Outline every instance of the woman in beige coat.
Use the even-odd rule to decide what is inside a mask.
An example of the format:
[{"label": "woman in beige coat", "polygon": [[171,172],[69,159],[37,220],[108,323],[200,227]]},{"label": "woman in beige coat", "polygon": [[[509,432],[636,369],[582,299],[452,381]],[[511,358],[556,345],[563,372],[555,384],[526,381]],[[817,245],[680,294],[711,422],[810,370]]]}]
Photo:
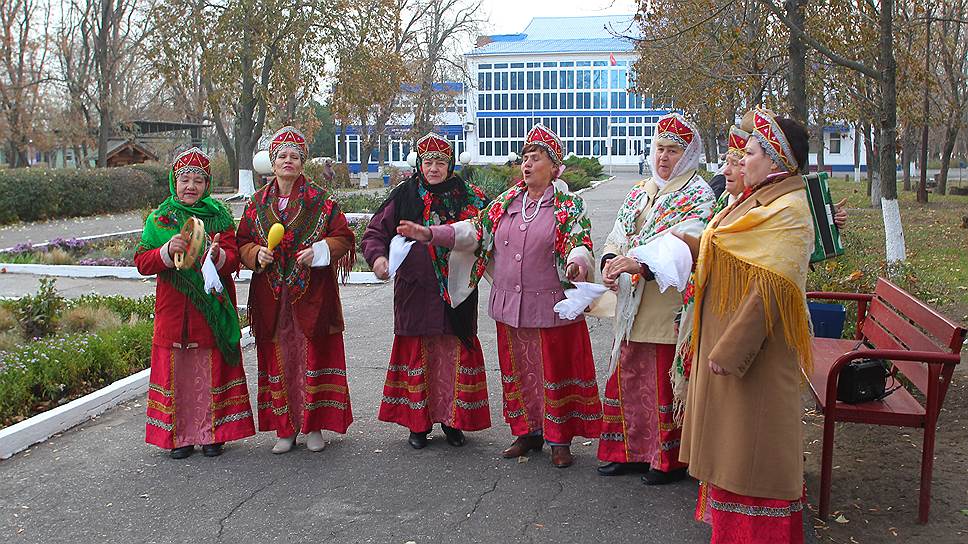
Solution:
[{"label": "woman in beige coat", "polygon": [[810,367],[810,339],[804,291],[808,263],[813,243],[813,226],[802,178],[796,173],[807,160],[808,136],[803,126],[758,109],[754,117],[754,127],[741,166],[747,187],[742,196],[713,219],[698,245],[693,350],[697,355],[686,403],[680,460],[689,465],[689,474],[703,481],[696,515],[713,525],[712,542],[754,542],[785,543],[802,542],[803,472],[800,390],[801,366]]}]

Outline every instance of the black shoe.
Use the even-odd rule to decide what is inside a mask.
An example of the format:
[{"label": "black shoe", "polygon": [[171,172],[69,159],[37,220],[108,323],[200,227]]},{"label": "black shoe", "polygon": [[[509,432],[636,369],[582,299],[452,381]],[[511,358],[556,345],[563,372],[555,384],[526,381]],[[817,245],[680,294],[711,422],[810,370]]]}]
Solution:
[{"label": "black shoe", "polygon": [[641,478],[644,484],[649,485],[665,485],[683,480],[687,475],[687,468],[680,468],[668,472],[664,472],[656,469],[651,469]]},{"label": "black shoe", "polygon": [[462,447],[465,443],[465,438],[464,434],[461,430],[447,426],[441,423],[441,427],[446,437],[446,441],[452,446],[457,447]]},{"label": "black shoe", "polygon": [[182,446],[184,447],[175,448],[170,451],[170,457],[173,459],[183,459],[188,457],[192,455],[194,451],[194,445]]},{"label": "black shoe", "polygon": [[598,467],[597,470],[600,475],[605,476],[616,476],[634,473],[641,473],[650,471],[650,463],[638,462],[621,463],[613,462]]},{"label": "black shoe", "polygon": [[419,433],[415,432],[411,432],[409,437],[408,442],[411,447],[415,449],[421,449],[427,446],[428,442],[428,435],[430,431],[429,431]]},{"label": "black shoe", "polygon": [[207,444],[202,446],[203,455],[206,457],[215,457],[220,456],[223,452],[223,443],[215,443],[213,444]]}]

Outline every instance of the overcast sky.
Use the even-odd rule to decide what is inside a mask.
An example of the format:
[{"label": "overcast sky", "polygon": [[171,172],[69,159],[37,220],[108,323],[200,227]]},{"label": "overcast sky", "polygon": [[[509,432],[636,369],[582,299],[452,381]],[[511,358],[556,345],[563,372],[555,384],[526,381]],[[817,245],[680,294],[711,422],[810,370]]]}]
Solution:
[{"label": "overcast sky", "polygon": [[489,34],[498,34],[517,33],[523,31],[533,17],[610,15],[617,14],[635,14],[638,4],[635,0],[480,0],[483,10],[491,25],[483,30]]}]

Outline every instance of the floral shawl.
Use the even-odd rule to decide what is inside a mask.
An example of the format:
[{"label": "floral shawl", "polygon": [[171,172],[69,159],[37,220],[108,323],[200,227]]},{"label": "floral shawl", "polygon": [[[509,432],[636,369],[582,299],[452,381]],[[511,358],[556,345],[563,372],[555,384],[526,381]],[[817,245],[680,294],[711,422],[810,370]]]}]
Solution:
[{"label": "floral shawl", "polygon": [[[452,298],[451,303],[454,307],[464,300],[476,287],[487,272],[493,257],[496,231],[510,204],[527,189],[525,182],[521,180],[496,198],[473,219],[454,223],[457,244],[449,259],[449,291]],[[580,197],[568,191],[567,185],[559,178],[553,182],[554,192],[555,240],[555,263],[561,285],[565,288],[572,288],[573,284],[567,280],[565,269],[569,260],[579,255],[591,264],[592,256],[591,223],[586,214],[584,202]]]},{"label": "floral shawl", "polygon": [[[273,251],[273,262],[266,271],[273,295],[278,301],[283,285],[287,286],[293,303],[299,299],[309,288],[311,267],[296,266],[296,254],[322,238],[335,235],[329,229],[330,220],[341,213],[337,204],[330,198],[327,191],[301,175],[294,184],[284,215],[286,220],[281,219],[278,209],[278,184],[273,180],[254,194],[240,221],[239,230],[239,246],[251,241],[266,247],[268,232],[273,223],[282,223],[285,228],[285,233],[280,243]],[[351,251],[336,263],[331,263],[339,277],[346,277],[355,257],[355,252]]]},{"label": "floral shawl", "polygon": [[[627,254],[632,248],[644,245],[674,226],[677,231],[698,235],[710,218],[715,199],[712,188],[693,170],[686,174],[689,178],[680,189],[661,195],[659,187],[651,180],[641,182],[632,188],[619,211],[612,231],[607,238],[607,243],[618,248],[621,254]],[[619,289],[617,295],[615,331],[611,366],[616,365],[621,343],[630,333],[643,295],[645,284],[639,281],[638,275],[632,276],[623,274],[619,279]],[[638,217],[649,205],[653,198],[656,199],[640,228],[636,227]],[[675,178],[668,183],[677,183]]]}]

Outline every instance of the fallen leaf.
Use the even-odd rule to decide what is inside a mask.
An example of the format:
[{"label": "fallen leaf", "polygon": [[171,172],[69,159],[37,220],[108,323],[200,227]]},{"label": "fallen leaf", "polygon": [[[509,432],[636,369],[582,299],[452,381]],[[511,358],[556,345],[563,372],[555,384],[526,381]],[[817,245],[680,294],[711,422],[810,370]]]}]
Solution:
[{"label": "fallen leaf", "polygon": [[844,524],[849,523],[849,521],[843,514],[839,514],[834,520],[838,523]]},{"label": "fallen leaf", "polygon": [[521,464],[522,463],[527,463],[529,460],[529,458],[524,456],[519,456],[517,459],[517,463]]}]

